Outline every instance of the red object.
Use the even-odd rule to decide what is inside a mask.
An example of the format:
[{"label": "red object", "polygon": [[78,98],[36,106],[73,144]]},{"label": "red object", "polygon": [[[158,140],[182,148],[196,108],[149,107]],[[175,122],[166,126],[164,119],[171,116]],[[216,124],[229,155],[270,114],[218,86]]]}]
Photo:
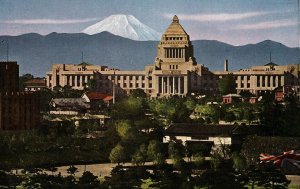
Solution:
[{"label": "red object", "polygon": [[281,165],[282,160],[285,159],[300,160],[300,155],[299,153],[295,153],[294,150],[290,150],[292,151],[285,152],[281,155],[277,156],[266,154],[260,154],[260,161],[262,162],[266,162],[273,161],[274,165],[278,167],[282,166]]}]

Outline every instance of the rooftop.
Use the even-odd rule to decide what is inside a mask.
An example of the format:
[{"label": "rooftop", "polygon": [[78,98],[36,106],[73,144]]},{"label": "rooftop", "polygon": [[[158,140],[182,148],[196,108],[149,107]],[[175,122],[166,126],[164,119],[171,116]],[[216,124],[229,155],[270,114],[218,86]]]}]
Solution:
[{"label": "rooftop", "polygon": [[52,99],[50,103],[53,107],[58,107],[74,109],[74,108],[81,109],[89,109],[90,107],[90,105],[82,98],[54,98],[56,99]]},{"label": "rooftop", "polygon": [[188,35],[181,25],[180,25],[178,17],[175,15],[174,14],[173,20],[169,27],[167,29],[165,33],[163,34],[172,34],[170,35],[175,34],[175,35],[177,34]]},{"label": "rooftop", "polygon": [[212,125],[193,123],[176,123],[178,124],[173,124],[168,127],[165,131],[166,136],[167,135],[188,136],[200,136],[198,135],[205,136],[229,136],[235,134],[245,134],[257,130],[257,126],[251,125],[234,125],[236,124],[230,125],[218,125],[220,124]]}]

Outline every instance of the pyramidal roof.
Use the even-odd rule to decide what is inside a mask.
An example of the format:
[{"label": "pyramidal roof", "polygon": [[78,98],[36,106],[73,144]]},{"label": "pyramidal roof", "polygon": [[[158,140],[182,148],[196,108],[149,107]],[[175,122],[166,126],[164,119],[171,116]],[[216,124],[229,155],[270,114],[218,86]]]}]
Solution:
[{"label": "pyramidal roof", "polygon": [[169,27],[167,29],[165,33],[163,34],[181,34],[188,35],[181,25],[180,25],[178,17],[175,15],[174,14],[173,20]]}]

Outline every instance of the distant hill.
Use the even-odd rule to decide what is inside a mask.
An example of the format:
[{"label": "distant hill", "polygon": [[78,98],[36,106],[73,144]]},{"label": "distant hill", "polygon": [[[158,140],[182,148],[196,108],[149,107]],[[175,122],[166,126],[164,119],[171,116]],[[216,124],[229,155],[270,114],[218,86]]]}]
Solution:
[{"label": "distant hill", "polygon": [[[0,40],[6,40],[9,44],[9,54],[10,60],[17,60],[20,66],[20,74],[30,73],[39,76],[45,76],[46,71],[51,70],[51,65],[56,63],[77,64],[81,63],[81,52],[84,52],[84,61],[98,65],[106,65],[110,67],[115,67],[124,70],[142,70],[146,64],[152,64],[156,55],[158,41],[136,41],[114,35],[107,32],[91,35],[80,33],[69,34],[65,33],[54,33],[44,36],[38,34],[32,33],[16,36],[0,36]],[[236,69],[247,68],[254,65],[263,65],[269,62],[269,52],[272,52],[272,61],[280,65],[299,63],[300,53],[297,48],[291,48],[276,42],[268,40],[256,44],[252,44],[241,46],[234,46],[217,41],[209,40],[198,40],[192,42],[194,46],[194,52],[197,62],[205,65],[211,70],[223,70],[223,63],[225,59],[229,59],[229,69]],[[6,60],[6,55],[5,44],[0,45],[0,60]]]}]

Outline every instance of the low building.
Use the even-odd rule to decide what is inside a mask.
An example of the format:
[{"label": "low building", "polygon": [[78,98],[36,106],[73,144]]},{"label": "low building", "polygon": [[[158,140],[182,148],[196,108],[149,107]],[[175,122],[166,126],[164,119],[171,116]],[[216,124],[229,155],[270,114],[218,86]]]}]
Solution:
[{"label": "low building", "polygon": [[112,98],[112,96],[107,94],[105,94],[101,92],[87,92],[82,95],[83,100],[84,98],[86,102],[90,103],[94,103],[102,101],[105,103],[109,103],[109,102]]},{"label": "low building", "polygon": [[229,104],[242,101],[242,96],[238,94],[226,94],[228,95],[223,95],[222,97],[224,105],[225,104]]},{"label": "low building", "polygon": [[46,87],[46,79],[44,78],[35,78],[30,80],[29,80],[25,82],[24,83],[24,90],[27,91],[37,91],[44,90]]},{"label": "low building", "polygon": [[259,126],[255,125],[217,125],[219,124],[214,125],[210,125],[195,123],[176,123],[170,125],[165,131],[163,141],[164,143],[168,143],[171,141],[182,143],[184,145],[193,143],[195,145],[196,143],[201,144],[210,145],[216,149],[222,146],[230,146],[235,147],[241,145],[243,139],[246,135],[250,134],[259,133]]},{"label": "low building", "polygon": [[274,90],[275,92],[275,101],[280,102],[284,101],[284,98],[289,96],[293,96],[299,99],[300,99],[300,86],[288,86],[287,85],[279,87]]},{"label": "low building", "polygon": [[90,104],[85,101],[85,99],[81,98],[55,98],[50,101],[50,114],[61,115],[76,115],[83,114],[87,113],[90,108]]}]

